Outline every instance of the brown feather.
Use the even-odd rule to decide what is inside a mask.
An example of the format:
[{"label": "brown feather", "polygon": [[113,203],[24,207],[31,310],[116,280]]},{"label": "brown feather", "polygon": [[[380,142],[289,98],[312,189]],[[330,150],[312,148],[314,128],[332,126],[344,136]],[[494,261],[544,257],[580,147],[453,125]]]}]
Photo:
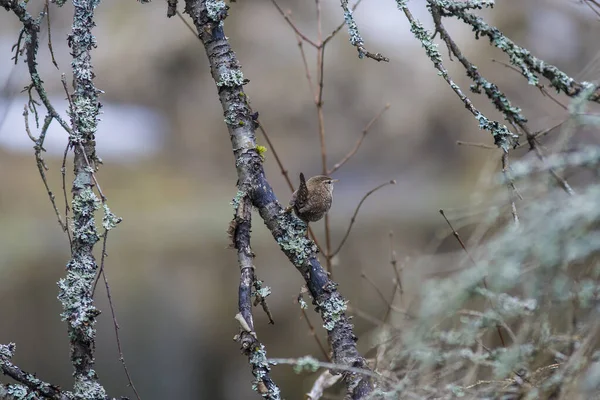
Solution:
[{"label": "brown feather", "polygon": [[300,173],[300,184],[297,190],[293,193],[290,204],[297,216],[305,222],[314,222],[320,220],[327,213],[331,206],[332,200],[333,184],[334,180],[327,176],[321,175],[313,177],[306,181],[303,173]]}]

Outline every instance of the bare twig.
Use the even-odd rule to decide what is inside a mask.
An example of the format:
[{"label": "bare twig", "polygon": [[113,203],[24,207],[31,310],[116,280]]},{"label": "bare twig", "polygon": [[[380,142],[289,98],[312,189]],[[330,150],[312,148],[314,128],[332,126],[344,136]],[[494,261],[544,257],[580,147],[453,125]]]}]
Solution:
[{"label": "bare twig", "polygon": [[54,66],[58,69],[59,69],[57,62],[56,62],[52,44],[51,31],[50,11],[49,4],[49,0],[45,0],[45,9],[47,22],[48,38],[48,46],[51,56],[51,60]]},{"label": "bare twig", "polygon": [[332,257],[338,254],[341,249],[345,243],[349,235],[353,225],[355,221],[360,208],[364,202],[369,196],[385,186],[397,184],[395,180],[390,181],[382,184],[376,187],[365,194],[358,204],[352,217],[348,228],[342,240],[337,248],[331,255]]},{"label": "bare twig", "polygon": [[[374,289],[383,302],[387,307],[388,310],[392,310],[400,313],[405,314],[405,311],[397,308],[393,304],[389,302],[381,290],[367,275],[363,270],[361,273],[361,277],[367,281]],[[384,320],[382,321],[385,321],[385,317]],[[387,315],[387,310],[386,313]]]},{"label": "bare twig", "polygon": [[482,143],[471,142],[461,141],[456,141],[456,144],[460,146],[467,146],[480,148],[485,149],[493,150],[497,150],[498,148],[497,146],[493,146]]},{"label": "bare twig", "polygon": [[65,206],[65,223],[66,231],[69,241],[70,246],[72,249],[72,241],[69,220],[69,214],[70,208],[68,200],[66,185],[66,161],[69,149],[72,146],[69,142],[65,148],[63,156],[62,165],[61,167],[62,183],[63,194]]},{"label": "bare twig", "polygon": [[[397,261],[397,257],[396,252],[394,249],[394,234],[391,230],[389,234],[390,246],[390,261],[389,263],[392,268],[393,272],[395,276],[395,283],[393,292],[389,304],[393,306],[395,299],[396,295],[399,291],[401,306],[402,304],[404,291],[403,289],[401,277],[401,271],[398,270]],[[384,316],[383,321],[387,323],[388,318],[392,309],[390,305],[387,310]]]},{"label": "bare twig", "polygon": [[[451,230],[454,236],[457,240],[471,262],[475,266],[477,265],[474,259],[471,255],[458,233],[454,228],[442,209],[439,210],[439,211]],[[496,327],[498,335],[503,347],[507,347],[506,346],[499,324]],[[488,289],[487,281],[485,275],[482,280],[485,289]]]},{"label": "bare twig", "polygon": [[25,105],[23,114],[24,118],[26,132],[29,137],[34,143],[35,157],[38,170],[51,203],[58,220],[59,225],[63,231],[68,232],[67,224],[62,219],[60,212],[56,203],[55,196],[51,190],[47,181],[46,172],[48,169],[41,154],[45,150],[43,146],[48,129],[53,118],[49,114],[45,117],[41,132],[38,138],[35,138],[31,132],[28,120],[29,115],[27,107]]},{"label": "bare twig", "polygon": [[312,46],[316,48],[320,47],[319,46],[319,45],[310,39],[300,31],[291,19],[289,11],[287,14],[281,7],[280,7],[276,0],[271,0],[271,1],[281,15],[286,21],[289,25],[294,31],[297,36],[301,37],[304,41],[308,43]]},{"label": "bare twig", "polygon": [[289,176],[288,171],[284,166],[283,163],[278,154],[275,147],[271,141],[269,136],[262,123],[263,122],[257,121],[259,129],[263,135],[267,143],[273,154],[283,176],[291,192],[294,192],[294,186]]},{"label": "bare twig", "polygon": [[[301,311],[303,318],[306,322],[308,326],[310,334],[315,340],[317,344],[325,359],[332,362],[330,355],[325,348],[321,341],[317,335],[313,325],[310,321],[307,314],[304,306],[301,305],[305,303],[302,298],[303,293],[302,290],[298,297],[298,301],[301,306]],[[304,287],[303,290],[307,290]]]},{"label": "bare twig", "polygon": [[390,104],[388,102],[381,111],[371,119],[362,131],[360,138],[356,142],[352,150],[348,153],[337,163],[328,171],[327,170],[327,175],[332,174],[340,168],[356,154],[369,131],[373,124],[378,121],[381,116],[390,108]]},{"label": "bare twig", "polygon": [[317,95],[315,91],[315,88],[312,81],[312,77],[308,65],[306,56],[301,38],[297,36],[297,43],[301,56],[303,64],[305,71],[305,75],[309,85],[310,90],[313,96],[313,100],[317,98]]},{"label": "bare twig", "polygon": [[[559,101],[557,98],[547,91],[545,87],[541,83],[537,82],[535,86],[538,88],[543,95],[548,97],[556,104],[560,107],[565,110],[568,110],[568,107]],[[492,62],[495,62],[503,66],[520,74],[521,74],[521,71],[520,71],[515,67],[502,61],[492,59]]]},{"label": "bare twig", "polygon": [[309,356],[296,359],[288,358],[272,358],[268,359],[268,363],[275,365],[283,364],[294,365],[300,368],[306,367],[311,371],[314,367],[321,368],[326,368],[335,371],[342,371],[362,375],[373,378],[377,380],[391,381],[390,379],[369,370],[353,367],[344,366],[327,362],[321,362]]},{"label": "bare twig", "polygon": [[115,310],[113,304],[111,292],[109,284],[107,279],[106,272],[103,267],[104,265],[104,259],[106,255],[106,239],[109,231],[105,231],[104,236],[102,255],[101,269],[100,272],[102,275],[107,294],[108,301],[111,312],[115,334],[118,352],[119,354],[119,360],[121,363],[127,378],[128,384],[132,389],[137,399],[142,400],[141,399],[133,382],[125,361],[124,356],[121,345],[120,336],[119,332],[120,328],[117,321]]},{"label": "bare twig", "polygon": [[517,196],[522,201],[522,197],[517,190],[513,180],[510,176],[509,169],[509,159],[508,152],[504,151],[502,157],[502,172],[506,180],[509,193],[511,212],[515,225],[519,226],[519,219],[516,206],[516,200]]}]

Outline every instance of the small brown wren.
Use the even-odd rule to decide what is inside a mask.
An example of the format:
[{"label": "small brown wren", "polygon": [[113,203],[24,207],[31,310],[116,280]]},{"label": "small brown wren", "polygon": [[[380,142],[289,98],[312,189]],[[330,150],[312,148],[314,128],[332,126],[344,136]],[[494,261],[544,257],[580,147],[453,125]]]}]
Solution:
[{"label": "small brown wren", "polygon": [[329,210],[332,203],[334,183],[339,180],[322,175],[315,176],[305,181],[304,173],[300,173],[300,184],[298,188],[293,194],[288,207],[286,211],[293,209],[297,216],[306,223],[319,221]]}]

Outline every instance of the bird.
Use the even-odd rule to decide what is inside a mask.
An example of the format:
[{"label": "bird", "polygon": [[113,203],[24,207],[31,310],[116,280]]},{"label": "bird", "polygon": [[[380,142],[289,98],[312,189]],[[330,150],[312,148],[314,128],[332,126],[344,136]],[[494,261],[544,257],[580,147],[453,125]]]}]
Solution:
[{"label": "bird", "polygon": [[297,190],[293,194],[287,209],[289,211],[293,210],[298,218],[299,218],[307,224],[310,222],[315,222],[323,218],[330,208],[332,204],[334,184],[339,179],[333,179],[329,176],[321,175],[314,176],[305,181],[304,173],[300,173],[300,184]]}]

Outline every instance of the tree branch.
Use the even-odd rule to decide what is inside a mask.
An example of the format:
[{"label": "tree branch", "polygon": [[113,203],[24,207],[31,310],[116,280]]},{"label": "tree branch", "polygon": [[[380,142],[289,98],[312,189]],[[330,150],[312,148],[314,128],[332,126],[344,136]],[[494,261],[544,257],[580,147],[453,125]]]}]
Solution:
[{"label": "tree branch", "polygon": [[39,398],[34,396],[37,394],[49,399],[64,400],[71,400],[74,396],[70,393],[61,391],[59,387],[42,381],[33,375],[22,370],[10,361],[14,354],[15,349],[15,345],[12,343],[7,345],[0,345],[0,368],[3,374],[8,376],[16,381],[21,383],[26,386],[16,385],[0,385],[0,399],[5,399],[10,400],[14,399]]},{"label": "tree branch", "polygon": [[106,399],[106,393],[93,369],[96,331],[95,327],[96,319],[100,312],[95,306],[92,294],[92,287],[98,267],[92,250],[99,237],[93,213],[100,207],[100,201],[94,192],[94,173],[96,162],[94,134],[97,128],[99,110],[101,106],[98,99],[99,90],[94,86],[93,80],[94,74],[91,62],[91,51],[96,45],[96,41],[91,32],[94,25],[94,11],[100,0],[74,0],[74,15],[72,32],[67,39],[73,57],[72,66],[73,70],[74,92],[72,96],[72,109],[70,113],[72,130],[68,140],[74,152],[74,178],[72,186],[73,234],[71,249],[72,258],[66,266],[67,276],[59,281],[59,298],[63,307],[62,317],[67,323],[71,349],[71,362],[74,368],[74,396],[85,398]]},{"label": "tree branch", "polygon": [[[240,278],[238,302],[239,306],[239,313],[236,317],[240,323],[241,331],[235,338],[241,345],[242,351],[248,358],[254,376],[253,387],[263,398],[270,400],[281,400],[279,387],[275,384],[270,376],[270,367],[267,361],[267,355],[264,345],[258,341],[254,326],[252,312],[252,290],[255,285],[256,279],[253,262],[254,256],[250,246],[251,214],[252,206],[250,198],[241,192],[241,198],[236,197],[234,202],[235,214],[229,231],[232,236],[234,247],[237,251],[240,270]],[[257,296],[265,297],[257,292]]]},{"label": "tree branch", "polygon": [[[192,18],[206,51],[222,105],[234,153],[238,178],[238,187],[241,192],[245,191],[282,250],[303,276],[327,330],[329,342],[333,352],[333,361],[343,366],[369,370],[366,361],[358,352],[353,327],[345,314],[346,308],[346,301],[336,289],[337,284],[329,280],[317,257],[316,245],[305,236],[306,225],[291,213],[284,213],[264,173],[261,157],[256,149],[254,121],[242,85],[246,83],[236,56],[224,34],[222,21],[228,13],[224,3],[207,0],[186,0],[186,11]],[[373,383],[369,377],[355,372],[349,372],[343,376],[346,385],[348,397],[355,399],[363,398],[373,391]]]}]

